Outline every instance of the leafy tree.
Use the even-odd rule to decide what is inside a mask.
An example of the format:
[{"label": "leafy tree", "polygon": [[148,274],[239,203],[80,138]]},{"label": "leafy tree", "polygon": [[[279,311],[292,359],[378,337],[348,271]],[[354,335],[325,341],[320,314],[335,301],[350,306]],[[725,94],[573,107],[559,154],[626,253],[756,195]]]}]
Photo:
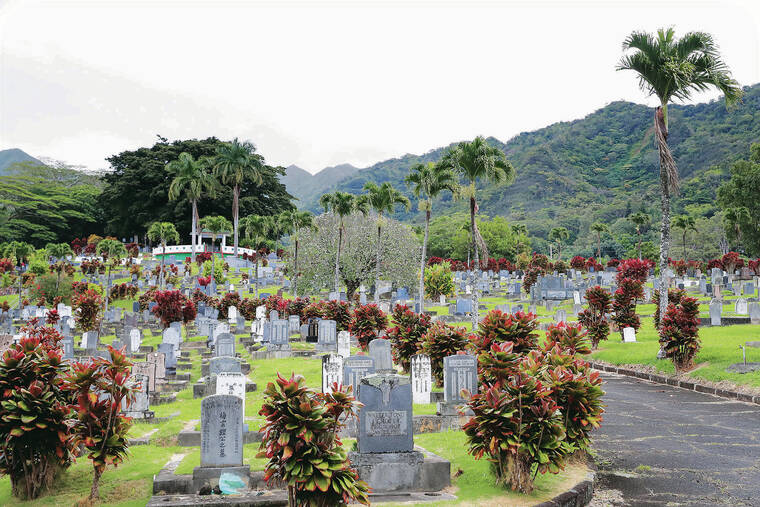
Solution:
[{"label": "leafy tree", "polygon": [[258,276],[259,256],[258,249],[263,239],[270,235],[273,223],[272,217],[257,215],[248,215],[242,219],[241,224],[243,228],[245,236],[253,241],[253,247],[255,251],[255,270],[256,274],[254,283],[255,287],[255,295],[258,299]]},{"label": "leafy tree", "polygon": [[208,159],[195,160],[190,153],[184,152],[179,155],[177,160],[170,161],[166,166],[166,170],[173,176],[169,189],[168,195],[170,200],[175,201],[184,193],[191,204],[192,209],[191,224],[191,261],[195,263],[196,246],[198,242],[197,228],[199,218],[197,205],[200,198],[206,193],[209,197],[214,197],[216,193],[217,181],[207,169]]},{"label": "leafy tree", "polygon": [[[206,230],[212,235],[212,249],[218,239],[222,233],[227,233],[232,229],[232,225],[229,220],[222,216],[206,216],[200,220],[201,228]],[[211,259],[211,272],[216,279],[215,262],[216,254],[212,251]],[[224,258],[222,252],[222,259]]]},{"label": "leafy tree", "polygon": [[[103,260],[109,259],[107,271],[107,278],[106,291],[108,291],[111,279],[110,276],[112,267],[116,264],[118,264],[120,260],[128,255],[125,246],[120,241],[112,239],[103,239],[98,243],[96,252],[105,259]],[[104,297],[104,316],[107,311],[109,299],[108,297]],[[161,276],[163,280],[163,263]]]},{"label": "leafy tree", "polygon": [[287,224],[293,239],[294,249],[293,264],[294,262],[294,269],[291,277],[293,281],[293,293],[294,297],[298,297],[298,288],[299,268],[298,264],[299,244],[299,231],[303,229],[314,229],[314,215],[307,211],[285,211],[279,215],[279,222]]},{"label": "leafy tree", "polygon": [[[425,212],[425,225],[421,256],[420,273],[425,273],[425,265],[427,261],[427,246],[429,235],[429,227],[432,210],[432,203],[442,192],[447,190],[453,193],[457,190],[457,181],[454,173],[451,169],[439,164],[430,163],[424,164],[420,163],[412,166],[409,173],[404,180],[407,186],[413,186],[414,195],[420,200],[419,209]],[[424,277],[420,275],[419,288],[419,306],[420,312],[424,312]]]},{"label": "leafy tree", "polygon": [[590,230],[596,234],[597,238],[597,259],[601,259],[601,233],[609,232],[609,228],[604,222],[597,221],[590,226]]},{"label": "leafy tree", "polygon": [[168,242],[178,243],[180,238],[175,226],[171,223],[167,222],[155,222],[148,228],[147,235],[151,242],[160,242],[162,249],[160,283],[161,288],[163,288],[164,278],[164,261],[166,257],[166,246]]},{"label": "leafy tree", "polygon": [[760,203],[757,198],[760,193],[760,143],[755,143],[751,145],[748,159],[735,162],[730,168],[730,180],[722,184],[718,190],[718,202],[723,211],[725,229],[729,240],[735,244],[743,244],[748,255],[756,256],[760,254]]},{"label": "leafy tree", "polygon": [[673,218],[673,227],[683,230],[682,232],[683,259],[687,260],[686,245],[686,236],[688,231],[696,231],[695,224],[695,218],[687,215],[679,215]]},{"label": "leafy tree", "polygon": [[357,196],[343,192],[338,191],[331,194],[324,194],[320,199],[320,205],[324,208],[325,212],[330,212],[338,218],[338,243],[335,255],[334,290],[336,293],[339,289],[339,267],[343,236],[345,231],[344,223],[347,217],[356,212],[366,215],[369,209],[369,205],[365,196]]},{"label": "leafy tree", "polygon": [[743,224],[751,224],[752,220],[750,212],[748,208],[743,206],[726,208],[723,213],[723,221],[726,234],[731,241],[738,246],[742,244],[742,228]]},{"label": "leafy tree", "polygon": [[[660,286],[665,287],[670,248],[670,195],[678,190],[678,170],[668,144],[668,103],[673,99],[688,100],[694,91],[702,91],[715,87],[724,94],[727,106],[737,102],[743,93],[738,84],[731,76],[730,72],[710,34],[702,32],[690,32],[677,39],[673,28],[658,30],[656,35],[635,31],[623,42],[623,50],[632,52],[623,56],[618,65],[617,70],[632,70],[637,73],[640,87],[647,95],[656,95],[660,102],[654,113],[655,134],[659,153],[660,175],[661,211],[662,216],[659,266],[660,270]],[[660,311],[663,316],[668,308],[667,290],[660,299]]]},{"label": "leafy tree", "polygon": [[561,261],[562,242],[568,240],[570,236],[569,231],[564,227],[556,227],[552,228],[549,234],[549,240],[557,243],[558,248],[558,252],[557,259]]},{"label": "leafy tree", "polygon": [[[489,258],[487,248],[478,230],[475,217],[477,212],[476,185],[479,180],[485,179],[494,184],[507,184],[513,182],[515,175],[515,170],[502,151],[491,145],[482,137],[476,137],[473,141],[460,143],[448,151],[441,160],[442,166],[456,171],[464,178],[468,185],[462,188],[460,193],[469,200],[471,242],[476,268],[480,269],[478,248],[482,249],[485,259]],[[477,329],[478,319],[478,290],[473,282],[473,297],[472,330]]]},{"label": "leafy tree", "polygon": [[223,144],[217,148],[214,160],[214,170],[216,175],[223,184],[232,186],[233,192],[233,207],[232,211],[234,234],[234,258],[238,257],[239,200],[241,185],[246,181],[253,181],[257,186],[263,182],[262,171],[264,164],[264,158],[259,154],[255,153],[256,147],[251,142],[240,142],[236,137],[232,142]]},{"label": "leafy tree", "polygon": [[641,259],[642,257],[641,249],[642,242],[641,244],[642,233],[643,229],[651,222],[651,217],[647,214],[643,212],[638,212],[633,214],[628,217],[631,222],[635,225],[635,229],[638,237],[638,241],[637,245],[638,251],[638,258]]},{"label": "leafy tree", "polygon": [[402,205],[408,210],[410,207],[410,201],[400,191],[396,189],[388,182],[384,182],[379,186],[372,182],[366,182],[363,188],[367,192],[366,197],[368,205],[377,213],[377,234],[378,238],[376,254],[376,271],[375,275],[376,283],[376,288],[374,296],[375,303],[379,303],[380,268],[381,246],[380,240],[384,213],[392,214],[397,204]]},{"label": "leafy tree", "polygon": [[68,243],[48,243],[45,248],[47,255],[53,258],[58,259],[55,268],[57,274],[56,292],[60,284],[60,280],[65,262],[65,258],[68,256],[73,255],[73,251]]}]

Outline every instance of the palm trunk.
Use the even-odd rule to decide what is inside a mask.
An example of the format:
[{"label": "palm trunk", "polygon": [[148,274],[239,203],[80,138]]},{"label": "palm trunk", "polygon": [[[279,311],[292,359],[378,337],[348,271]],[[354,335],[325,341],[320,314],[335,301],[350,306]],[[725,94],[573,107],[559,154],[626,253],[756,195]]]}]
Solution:
[{"label": "palm trunk", "polygon": [[683,235],[683,256],[684,262],[686,259],[686,230],[684,230]]},{"label": "palm trunk", "polygon": [[642,259],[641,250],[641,234],[638,230],[637,232],[638,240],[637,244],[638,254],[638,259],[640,260]]},{"label": "palm trunk", "polygon": [[597,256],[597,260],[598,262],[601,257],[601,235],[602,234],[598,233],[598,243]]},{"label": "palm trunk", "polygon": [[470,277],[472,285],[472,331],[473,333],[477,332],[478,318],[478,295],[477,286],[475,278],[475,269],[480,270],[479,259],[479,253],[475,238],[475,209],[476,203],[474,195],[470,197],[471,238],[471,246],[474,256],[474,269],[471,270]]},{"label": "palm trunk", "polygon": [[[239,209],[239,186],[235,185],[233,188],[233,204],[234,238],[234,250],[233,254],[236,260],[237,259],[238,253],[238,227],[239,219],[238,221]],[[236,272],[237,270],[237,262],[236,264]]]},{"label": "palm trunk", "polygon": [[376,257],[375,278],[375,288],[374,301],[377,305],[379,302],[379,294],[380,272],[381,241],[381,225],[380,221],[382,218],[382,214],[379,214],[378,218],[377,237]]},{"label": "palm trunk", "polygon": [[163,240],[162,243],[162,252],[160,276],[160,280],[159,282],[161,290],[163,290],[164,280],[164,265],[166,253],[166,244]]},{"label": "palm trunk", "polygon": [[294,263],[293,284],[293,293],[294,297],[298,297],[297,285],[298,281],[298,238],[296,233],[294,240],[294,248],[295,246],[294,255]]},{"label": "palm trunk", "polygon": [[[667,147],[667,104],[662,106],[664,125],[663,140],[657,145],[660,153],[660,175],[661,197],[661,214],[662,212],[660,257],[659,262],[660,274],[659,309],[661,318],[665,317],[668,306],[668,286],[666,272],[668,266],[668,262],[670,245],[670,189],[668,173],[662,162],[663,158],[662,153]],[[665,354],[662,346],[658,354],[658,358],[664,358]],[[655,110],[655,122],[657,122],[657,110]]]},{"label": "palm trunk", "polygon": [[424,313],[424,274],[426,262],[426,245],[428,240],[429,228],[429,224],[431,213],[430,209],[426,209],[425,225],[425,229],[422,248],[421,261],[421,267],[419,285],[419,313]]},{"label": "palm trunk", "polygon": [[334,291],[338,293],[339,287],[339,263],[340,253],[342,242],[343,224],[342,226],[342,222],[339,226],[339,239],[336,254],[335,266],[334,281]]},{"label": "palm trunk", "polygon": [[211,257],[212,263],[211,278],[209,282],[209,284],[213,283],[215,287],[216,282],[215,281],[215,252],[213,251],[213,247],[215,243],[215,237],[212,241],[212,249],[211,247],[212,259]]},{"label": "palm trunk", "polygon": [[193,198],[192,203],[192,211],[191,226],[192,230],[191,237],[191,262],[194,264],[196,260],[197,228],[197,222],[198,218],[197,207],[197,200]]},{"label": "palm trunk", "polygon": [[259,254],[257,250],[255,250],[255,283],[254,281],[255,287],[255,296],[257,300],[259,297],[258,270],[259,262]]}]

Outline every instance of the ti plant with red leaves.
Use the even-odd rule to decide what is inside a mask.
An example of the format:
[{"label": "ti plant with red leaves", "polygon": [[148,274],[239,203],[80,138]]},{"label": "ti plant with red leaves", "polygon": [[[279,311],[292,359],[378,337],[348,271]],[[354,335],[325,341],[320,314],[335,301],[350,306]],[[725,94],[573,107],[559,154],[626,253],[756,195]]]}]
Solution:
[{"label": "ti plant with red leaves", "polygon": [[[681,289],[668,289],[668,303],[676,305],[680,304],[681,299],[686,296],[685,290]],[[653,320],[655,329],[660,329],[660,317],[659,302],[660,294],[659,290],[655,290],[653,294],[653,302],[655,306],[655,311],[653,316]]]},{"label": "ti plant with red leaves", "polygon": [[677,372],[687,371],[693,368],[695,355],[701,348],[700,340],[698,336],[699,316],[699,308],[697,300],[694,298],[683,296],[678,303],[670,302],[665,316],[661,324],[659,341],[663,348],[667,357],[672,361]]},{"label": "ti plant with red leaves", "polygon": [[470,343],[470,339],[463,328],[451,326],[441,321],[437,321],[429,328],[422,338],[423,344],[422,351],[430,357],[432,376],[438,386],[443,386],[443,362],[445,357],[455,355],[461,351],[465,351]]},{"label": "ti plant with red leaves", "polygon": [[333,384],[332,394],[320,393],[306,387],[302,376],[293,375],[287,380],[278,373],[276,381],[268,383],[263,404],[259,414],[267,419],[261,430],[263,436],[258,457],[267,458],[265,480],[285,482],[288,489],[288,503],[290,507],[308,506],[312,507],[345,506],[352,502],[369,505],[367,484],[359,480],[357,472],[351,466],[338,434],[343,421],[355,416],[361,405],[352,395],[352,387]]},{"label": "ti plant with red leaves", "polygon": [[545,350],[559,346],[563,353],[571,355],[587,355],[591,353],[590,344],[587,331],[579,324],[562,322],[549,325],[546,334]]},{"label": "ti plant with red leaves", "polygon": [[640,320],[636,312],[636,300],[643,298],[643,293],[642,282],[633,278],[625,278],[618,282],[620,283],[613,297],[613,309],[615,313],[612,319],[622,334],[623,329],[627,327],[631,327],[637,331],[640,326]]},{"label": "ti plant with red leaves", "polygon": [[411,357],[419,352],[422,347],[422,337],[427,331],[431,324],[430,316],[413,312],[409,307],[405,305],[397,304],[392,311],[392,319],[394,326],[388,329],[385,336],[391,341],[391,349],[394,363],[400,365],[406,373],[409,371]]},{"label": "ti plant with red leaves", "polygon": [[537,347],[538,334],[534,332],[539,325],[535,315],[531,313],[517,312],[513,314],[504,313],[499,310],[491,310],[479,324],[476,337],[473,341],[473,345],[477,348],[478,352],[490,350],[492,344],[496,343],[513,342],[515,353],[523,354]]},{"label": "ti plant with red leaves", "polygon": [[607,340],[610,331],[610,327],[606,315],[610,312],[612,297],[609,292],[599,286],[595,286],[586,290],[585,296],[589,306],[578,314],[578,320],[587,330],[593,349],[596,349],[600,341]]},{"label": "ti plant with red leaves", "polygon": [[23,330],[24,336],[17,345],[13,345],[4,353],[0,362],[0,404],[2,411],[0,417],[0,474],[9,476],[13,495],[22,499],[34,499],[51,486],[59,472],[70,465],[74,456],[74,448],[67,420],[70,410],[68,393],[62,387],[62,378],[68,367],[61,359],[62,354],[57,342],[63,337],[51,327],[37,328],[28,327]]},{"label": "ti plant with red leaves", "polygon": [[161,322],[165,329],[173,322],[183,322],[186,324],[195,319],[197,311],[193,301],[184,296],[180,291],[170,290],[155,292],[154,297],[156,304],[153,308],[152,311]]},{"label": "ti plant with red leaves", "polygon": [[646,260],[632,259],[627,259],[618,265],[616,277],[618,283],[620,284],[624,279],[629,278],[640,281],[642,284],[646,282],[650,266],[650,262]]},{"label": "ti plant with red leaves", "polygon": [[83,445],[94,469],[93,481],[89,499],[99,499],[99,481],[108,465],[118,466],[128,454],[128,441],[127,434],[132,424],[131,419],[120,414],[123,406],[128,407],[134,400],[134,391],[130,377],[131,363],[123,353],[109,346],[110,359],[95,357],[84,363],[75,363],[65,381],[66,388],[72,393],[75,400],[75,417],[70,423],[74,436],[75,445]]},{"label": "ti plant with red leaves", "polygon": [[349,325],[349,329],[352,335],[356,337],[359,344],[362,350],[366,350],[370,341],[376,338],[381,331],[385,331],[388,324],[388,317],[374,302],[366,305],[359,305],[355,308]]},{"label": "ti plant with red leaves", "polygon": [[100,320],[100,314],[103,303],[102,297],[92,289],[87,289],[81,294],[72,298],[72,308],[74,309],[78,326],[83,331],[91,331],[99,328]]}]

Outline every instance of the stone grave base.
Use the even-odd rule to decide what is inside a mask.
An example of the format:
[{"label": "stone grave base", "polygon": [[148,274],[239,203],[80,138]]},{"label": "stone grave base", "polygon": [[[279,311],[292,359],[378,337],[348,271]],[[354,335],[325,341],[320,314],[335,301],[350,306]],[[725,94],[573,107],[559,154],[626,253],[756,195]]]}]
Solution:
[{"label": "stone grave base", "polygon": [[188,507],[200,505],[207,507],[286,507],[288,504],[287,492],[283,490],[277,491],[252,491],[246,494],[230,496],[216,495],[210,495],[202,496],[194,494],[164,495],[153,496],[146,507]]},{"label": "stone grave base", "polygon": [[130,411],[122,412],[122,414],[135,420],[146,420],[145,422],[149,422],[147,420],[152,420],[155,415],[153,411],[148,410],[144,411]]},{"label": "stone grave base", "polygon": [[[179,432],[177,436],[178,438],[177,445],[185,447],[201,446],[201,432],[192,430],[184,430]],[[243,444],[259,443],[262,439],[262,434],[257,431],[245,431],[245,426],[244,424],[243,439]]]},{"label": "stone grave base", "polygon": [[745,373],[749,373],[760,370],[760,363],[756,362],[749,362],[745,363],[738,363],[732,364],[728,367],[726,369],[727,372],[743,374]]},{"label": "stone grave base", "polygon": [[[251,371],[251,367],[249,363],[241,360],[241,371],[244,375],[248,375]],[[208,375],[209,363],[208,361],[203,361],[201,364],[201,376],[204,377]],[[235,356],[239,359],[239,356]]]},{"label": "stone grave base", "polygon": [[[462,425],[467,422],[468,418],[460,415],[445,416],[439,415],[428,414],[424,415],[414,415],[412,420],[413,424],[413,435],[429,433],[435,433],[452,430],[461,430]],[[345,425],[339,433],[342,438],[357,438],[358,432],[358,421],[354,418],[343,421]]]},{"label": "stone grave base", "polygon": [[198,492],[202,487],[207,486],[212,488],[219,484],[219,479],[222,473],[231,473],[240,478],[245,483],[245,490],[250,487],[250,465],[244,465],[242,466],[214,467],[195,467],[193,471],[192,480],[192,484],[193,492]]},{"label": "stone grave base", "polygon": [[416,450],[410,452],[388,453],[369,453],[349,452],[348,456],[352,465],[357,471],[361,479],[366,481],[374,494],[381,494],[411,492],[435,492],[440,491],[450,486],[450,462],[434,454]]},{"label": "stone grave base", "polygon": [[470,409],[466,407],[466,403],[462,402],[453,402],[439,401],[437,404],[437,415],[444,416],[456,416],[460,415],[459,408],[461,407],[464,411],[464,415],[474,415]]}]

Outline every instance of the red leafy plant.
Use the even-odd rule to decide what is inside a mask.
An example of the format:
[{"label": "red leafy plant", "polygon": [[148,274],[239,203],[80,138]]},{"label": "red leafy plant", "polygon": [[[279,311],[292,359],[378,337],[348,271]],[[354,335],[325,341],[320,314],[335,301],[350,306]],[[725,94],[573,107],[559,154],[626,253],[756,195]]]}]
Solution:
[{"label": "red leafy plant", "polygon": [[287,484],[289,506],[313,506],[317,507],[345,506],[352,502],[369,505],[367,484],[359,479],[357,472],[351,466],[338,434],[345,420],[355,416],[361,405],[353,396],[352,387],[333,384],[331,393],[320,393],[306,387],[303,376],[293,374],[290,379],[285,379],[278,373],[276,381],[268,383],[264,396],[264,402],[258,414],[267,419],[260,431],[263,435],[258,457],[268,459],[264,479]]},{"label": "red leafy plant", "polygon": [[629,278],[637,280],[642,283],[646,282],[650,265],[649,261],[636,259],[627,259],[618,265],[616,278],[618,283],[621,283],[624,279]]},{"label": "red leafy plant", "polygon": [[[660,329],[660,312],[659,308],[660,294],[659,290],[655,290],[653,294],[653,301],[655,308],[653,319],[655,329]],[[679,289],[674,289],[670,288],[672,289],[668,289],[668,302],[677,305],[679,304],[682,298],[686,296],[685,290]]]},{"label": "red leafy plant", "polygon": [[699,307],[696,298],[682,296],[678,303],[669,301],[668,308],[661,324],[659,341],[663,348],[667,357],[672,361],[677,372],[687,371],[693,368],[695,356],[701,347],[698,331],[699,321]]},{"label": "red leafy plant", "polygon": [[101,296],[92,289],[87,289],[81,294],[72,298],[72,307],[75,312],[78,326],[83,331],[91,331],[99,327],[100,319],[100,311],[103,305],[103,300]]},{"label": "red leafy plant", "polygon": [[607,339],[610,332],[610,327],[606,315],[610,312],[612,298],[611,294],[600,286],[594,286],[586,290],[585,297],[589,306],[578,314],[578,320],[587,330],[593,349],[597,348],[600,342]]},{"label": "red leafy plant", "polygon": [[643,294],[642,282],[632,278],[624,278],[619,283],[619,285],[613,297],[613,309],[615,314],[612,318],[613,322],[617,325],[622,335],[622,330],[627,327],[631,327],[638,331],[640,324],[640,320],[636,312],[636,300],[644,297]]},{"label": "red leafy plant", "polygon": [[2,409],[0,420],[0,473],[9,476],[13,495],[21,499],[34,499],[51,486],[60,472],[71,464],[74,454],[72,438],[67,421],[70,412],[68,392],[62,387],[62,379],[68,367],[61,359],[62,354],[57,342],[63,337],[51,327],[38,328],[25,327],[20,342],[6,350],[0,361],[0,405]]},{"label": "red leafy plant", "polygon": [[531,313],[517,312],[513,314],[504,313],[499,310],[491,310],[479,324],[477,333],[473,340],[473,344],[477,351],[489,350],[493,343],[513,342],[514,353],[524,354],[537,346],[538,335],[535,331],[539,325],[535,315]]},{"label": "red leafy plant", "polygon": [[110,358],[95,357],[84,363],[75,363],[65,381],[67,389],[72,392],[75,400],[75,417],[70,423],[74,436],[74,445],[82,445],[95,470],[89,499],[94,500],[99,498],[99,480],[109,464],[117,467],[128,454],[128,441],[127,434],[132,424],[131,419],[120,414],[123,406],[128,407],[134,400],[134,387],[130,379],[130,371],[131,363],[123,353],[109,346]]},{"label": "red leafy plant", "polygon": [[370,303],[365,305],[359,305],[354,309],[352,318],[350,322],[349,329],[352,335],[356,337],[359,344],[362,350],[366,350],[370,341],[378,337],[378,333],[385,330],[388,324],[388,319],[386,314],[374,303]]},{"label": "red leafy plant", "polygon": [[197,311],[193,301],[184,296],[180,291],[172,290],[165,291],[156,291],[154,298],[156,304],[151,311],[161,322],[163,327],[166,328],[173,322],[182,322],[186,324],[195,319]]},{"label": "red leafy plant", "polygon": [[229,307],[234,306],[239,310],[241,306],[241,296],[236,292],[228,292],[220,299],[216,307],[219,311],[218,319],[222,320],[226,320],[228,317],[228,313]]},{"label": "red leafy plant", "polygon": [[422,337],[423,344],[422,351],[430,357],[432,377],[434,378],[438,386],[443,386],[443,362],[445,357],[453,355],[466,350],[470,341],[465,329],[460,327],[454,327],[440,321],[433,323]]},{"label": "red leafy plant", "polygon": [[408,306],[399,304],[394,307],[392,314],[392,319],[394,326],[386,330],[386,336],[391,342],[391,350],[394,363],[400,365],[405,372],[409,372],[411,357],[419,352],[422,347],[422,338],[429,328],[431,324],[430,316],[413,312]]}]

